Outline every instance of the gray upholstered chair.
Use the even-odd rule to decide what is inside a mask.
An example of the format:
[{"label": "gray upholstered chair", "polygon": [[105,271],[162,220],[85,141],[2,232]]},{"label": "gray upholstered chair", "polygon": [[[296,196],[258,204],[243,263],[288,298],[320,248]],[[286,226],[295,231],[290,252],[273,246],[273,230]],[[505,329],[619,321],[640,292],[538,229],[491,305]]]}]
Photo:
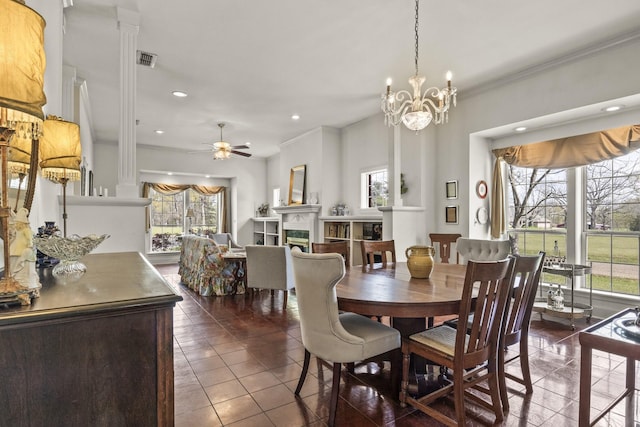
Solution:
[{"label": "gray upholstered chair", "polygon": [[273,296],[275,290],[281,290],[284,292],[283,303],[283,309],[286,309],[289,290],[295,288],[291,257],[291,249],[287,246],[272,246],[248,245],[245,247],[246,253],[247,275],[247,285],[249,288],[264,289],[270,289]]},{"label": "gray upholstered chair", "polygon": [[473,239],[461,237],[456,240],[456,249],[466,264],[469,260],[478,261],[495,261],[507,258],[510,253],[510,244],[509,240],[491,240]]},{"label": "gray upholstered chair", "polygon": [[355,313],[339,313],[335,286],[343,277],[345,273],[344,259],[338,253],[311,254],[294,251],[292,255],[293,261],[302,340],[305,350],[303,369],[295,392],[298,396],[304,383],[308,369],[311,354],[323,360],[333,363],[333,378],[328,425],[333,426],[335,422],[341,371],[341,365],[363,360],[398,349],[401,341],[400,335],[397,330]]},{"label": "gray upholstered chair", "polygon": [[231,233],[214,233],[210,238],[218,245],[226,245],[230,249],[242,249],[243,247],[237,244],[233,239]]}]

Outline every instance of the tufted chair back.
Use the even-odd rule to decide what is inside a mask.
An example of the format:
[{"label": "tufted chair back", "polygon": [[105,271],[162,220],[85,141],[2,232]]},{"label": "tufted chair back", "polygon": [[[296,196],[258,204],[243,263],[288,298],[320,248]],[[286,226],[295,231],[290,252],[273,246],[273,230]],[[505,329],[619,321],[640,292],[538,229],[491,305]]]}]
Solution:
[{"label": "tufted chair back", "polygon": [[510,244],[508,240],[492,240],[472,239],[461,237],[456,240],[456,247],[465,264],[468,260],[479,261],[495,261],[507,258],[510,253]]}]

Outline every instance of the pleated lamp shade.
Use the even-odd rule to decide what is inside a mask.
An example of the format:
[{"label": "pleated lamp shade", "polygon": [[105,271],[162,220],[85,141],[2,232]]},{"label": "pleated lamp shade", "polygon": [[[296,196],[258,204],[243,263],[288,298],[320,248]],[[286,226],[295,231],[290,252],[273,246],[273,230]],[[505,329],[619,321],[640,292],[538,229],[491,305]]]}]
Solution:
[{"label": "pleated lamp shade", "polygon": [[32,137],[32,128],[39,132],[39,125],[44,117],[42,108],[46,102],[46,97],[43,90],[46,61],[44,47],[44,33],[45,21],[37,12],[15,0],[0,0],[0,128],[6,128],[14,130],[26,137]]},{"label": "pleated lamp shade", "polygon": [[52,181],[59,182],[64,179],[68,181],[76,181],[81,179],[80,168],[82,155],[79,126],[72,122],[65,121],[54,116],[48,116],[44,122],[40,142],[39,162],[42,176]]},{"label": "pleated lamp shade", "polygon": [[10,173],[26,175],[29,173],[30,166],[32,143],[31,138],[25,138],[17,133],[15,133],[10,142],[10,148],[8,158],[8,169]]}]

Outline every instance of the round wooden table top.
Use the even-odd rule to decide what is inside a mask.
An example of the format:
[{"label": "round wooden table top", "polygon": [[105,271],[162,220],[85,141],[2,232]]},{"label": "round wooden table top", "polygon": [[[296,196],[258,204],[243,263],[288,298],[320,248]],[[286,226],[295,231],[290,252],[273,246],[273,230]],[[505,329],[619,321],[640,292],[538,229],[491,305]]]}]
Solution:
[{"label": "round wooden table top", "polygon": [[339,309],[374,316],[382,315],[397,318],[415,318],[448,315],[458,313],[464,282],[466,266],[459,264],[442,264],[436,263],[429,279],[417,279],[411,277],[405,263],[397,263],[396,268],[378,269],[366,272],[357,267],[347,269],[345,276],[336,287]]}]

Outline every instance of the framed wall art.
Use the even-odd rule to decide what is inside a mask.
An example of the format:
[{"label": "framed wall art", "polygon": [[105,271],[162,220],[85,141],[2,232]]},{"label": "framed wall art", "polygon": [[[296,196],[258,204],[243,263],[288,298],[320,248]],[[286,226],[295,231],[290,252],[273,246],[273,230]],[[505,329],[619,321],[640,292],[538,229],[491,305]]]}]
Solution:
[{"label": "framed wall art", "polygon": [[446,184],[446,198],[449,199],[457,199],[458,197],[458,182],[457,180],[453,180],[451,181],[447,181]]},{"label": "framed wall art", "polygon": [[445,209],[445,222],[448,224],[458,224],[458,206],[447,206]]}]

